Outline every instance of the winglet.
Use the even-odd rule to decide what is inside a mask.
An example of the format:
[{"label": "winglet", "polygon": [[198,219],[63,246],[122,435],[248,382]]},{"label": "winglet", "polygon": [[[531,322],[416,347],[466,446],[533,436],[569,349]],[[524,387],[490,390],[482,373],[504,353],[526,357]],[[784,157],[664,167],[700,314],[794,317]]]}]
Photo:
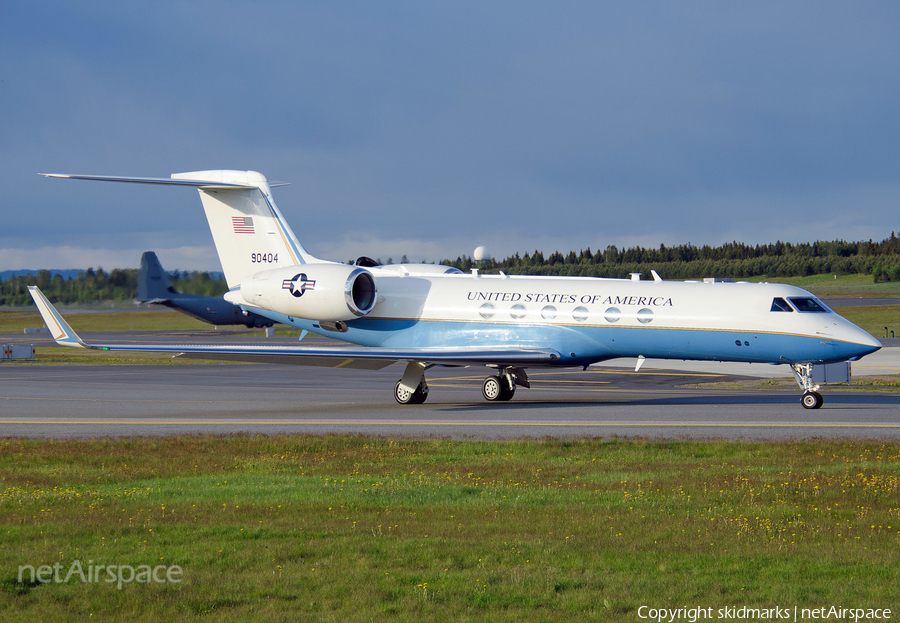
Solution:
[{"label": "winglet", "polygon": [[91,348],[85,344],[47,299],[37,286],[28,286],[28,290],[35,302],[44,321],[57,343],[64,346]]}]

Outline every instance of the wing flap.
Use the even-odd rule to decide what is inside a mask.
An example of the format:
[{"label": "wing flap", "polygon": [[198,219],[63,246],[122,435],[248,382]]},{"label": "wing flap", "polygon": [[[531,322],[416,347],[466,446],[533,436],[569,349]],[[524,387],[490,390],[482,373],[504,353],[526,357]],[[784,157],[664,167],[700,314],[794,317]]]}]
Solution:
[{"label": "wing flap", "polygon": [[334,367],[358,367],[376,370],[398,361],[417,361],[450,365],[483,365],[522,366],[552,363],[561,357],[555,349],[516,347],[448,347],[426,348],[353,347],[349,346],[329,347],[261,346],[205,344],[178,345],[146,344],[92,344],[87,347],[111,351],[168,352],[187,358],[256,362],[263,363],[288,363]]},{"label": "wing flap", "polygon": [[378,370],[396,363],[396,360],[388,359],[363,359],[336,357],[306,356],[298,355],[226,353],[222,354],[186,353],[179,353],[175,357],[187,359],[216,360],[252,363],[283,364],[319,367],[363,369],[370,370]]}]

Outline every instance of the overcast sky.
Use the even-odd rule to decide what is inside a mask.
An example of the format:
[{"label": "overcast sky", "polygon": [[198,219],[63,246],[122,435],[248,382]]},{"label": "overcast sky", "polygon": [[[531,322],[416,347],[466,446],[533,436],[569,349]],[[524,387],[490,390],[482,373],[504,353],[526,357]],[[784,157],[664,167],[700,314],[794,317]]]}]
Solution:
[{"label": "overcast sky", "polygon": [[467,254],[484,244],[498,257],[524,252],[686,244],[885,238],[900,228],[900,4],[893,2],[421,2],[114,2],[110,1],[5,3],[0,23],[0,163],[3,186],[0,227],[0,270],[34,268],[137,267],[143,250],[156,250],[166,269],[220,269],[196,190],[46,179],[37,172],[167,177],[173,172],[225,168],[253,170],[292,185],[274,190],[275,199],[306,248],[320,257],[345,261],[359,256],[430,261]]}]

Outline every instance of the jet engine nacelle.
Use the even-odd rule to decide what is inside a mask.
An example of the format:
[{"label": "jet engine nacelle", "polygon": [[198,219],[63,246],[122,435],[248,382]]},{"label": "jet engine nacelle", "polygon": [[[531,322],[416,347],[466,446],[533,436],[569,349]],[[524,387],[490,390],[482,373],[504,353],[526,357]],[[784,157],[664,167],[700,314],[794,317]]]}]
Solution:
[{"label": "jet engine nacelle", "polygon": [[240,297],[249,304],[272,310],[293,317],[330,322],[345,321],[364,316],[371,311],[377,300],[376,282],[372,274],[364,268],[340,264],[304,264],[291,267],[260,272],[244,280],[240,289]]}]

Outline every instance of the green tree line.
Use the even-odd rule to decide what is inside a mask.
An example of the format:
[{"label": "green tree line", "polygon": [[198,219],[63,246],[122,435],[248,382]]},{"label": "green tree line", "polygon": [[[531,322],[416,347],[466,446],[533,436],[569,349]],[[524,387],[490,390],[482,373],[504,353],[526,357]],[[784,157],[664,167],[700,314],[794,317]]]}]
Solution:
[{"label": "green tree line", "polygon": [[[871,241],[847,242],[843,240],[796,244],[780,242],[756,246],[735,242],[716,247],[687,244],[670,247],[661,244],[659,248],[631,247],[620,251],[614,244],[593,253],[590,248],[564,255],[558,251],[546,256],[540,251],[521,256],[517,253],[502,260],[493,260],[479,265],[484,272],[502,271],[509,274],[566,275],[625,278],[631,273],[641,273],[649,278],[651,269],[669,279],[700,279],[706,277],[789,277],[819,274],[870,274],[875,281],[900,281],[900,240],[893,231],[890,237],[880,242]],[[477,264],[471,258],[464,256],[441,262],[467,271]]]},{"label": "green tree line", "polygon": [[[138,269],[116,269],[106,272],[101,268],[88,268],[76,277],[67,279],[59,275],[53,275],[47,270],[38,271],[35,275],[16,276],[0,281],[0,306],[32,306],[33,302],[27,290],[28,285],[37,285],[53,303],[70,304],[87,304],[113,301],[118,302],[132,301],[136,297]],[[228,290],[224,278],[213,276],[207,272],[191,271],[176,271],[169,274],[171,285],[179,292],[209,296],[220,296]]]},{"label": "green tree line", "polygon": [[[502,271],[509,274],[568,275],[626,278],[632,273],[641,273],[648,279],[652,268],[666,279],[700,279],[706,277],[745,278],[763,276],[772,278],[829,274],[870,274],[875,281],[900,281],[900,239],[893,231],[890,237],[880,242],[871,241],[847,242],[843,240],[796,244],[780,242],[755,246],[734,242],[715,247],[687,245],[653,248],[633,247],[620,250],[613,244],[593,253],[590,248],[562,255],[558,250],[546,256],[540,251],[521,256],[517,253],[503,260],[478,264],[484,272]],[[27,291],[27,285],[38,285],[51,300],[64,304],[86,304],[110,301],[132,301],[136,294],[138,269],[115,269],[111,271],[89,268],[74,278],[67,279],[44,270],[34,275],[12,277],[0,282],[0,306],[29,306],[33,303]],[[175,271],[169,275],[172,286],[179,292],[219,297],[227,291],[225,280],[206,272]],[[467,271],[476,264],[469,256],[441,262]]]}]

